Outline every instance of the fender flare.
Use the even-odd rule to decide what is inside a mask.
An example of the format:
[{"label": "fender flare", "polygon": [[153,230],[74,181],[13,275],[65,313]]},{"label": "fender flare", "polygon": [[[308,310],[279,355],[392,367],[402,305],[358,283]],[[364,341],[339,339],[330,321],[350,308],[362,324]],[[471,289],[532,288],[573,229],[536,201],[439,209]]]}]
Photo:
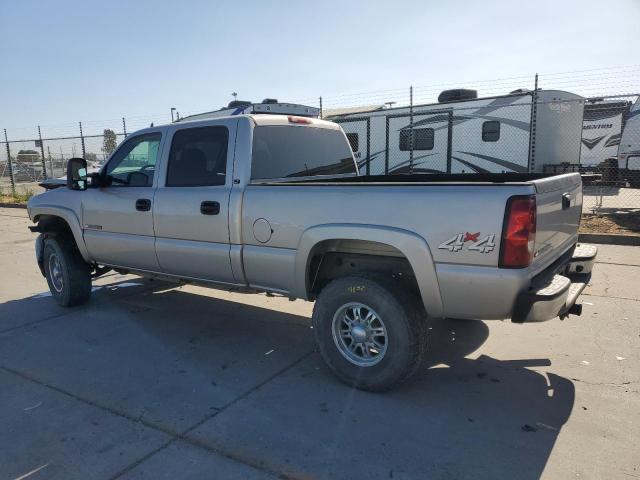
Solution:
[{"label": "fender flare", "polygon": [[55,216],[63,219],[70,228],[79,251],[84,260],[88,263],[92,263],[92,260],[85,243],[81,226],[79,221],[74,211],[68,208],[64,207],[48,205],[39,205],[29,209],[29,213],[34,222],[38,221],[40,216],[44,215]]},{"label": "fender flare", "polygon": [[409,262],[416,278],[425,309],[433,317],[441,317],[443,313],[443,305],[440,293],[435,265],[427,242],[424,238],[410,231],[386,226],[362,224],[325,224],[312,227],[304,231],[299,241],[294,266],[294,289],[293,294],[298,298],[309,299],[308,269],[313,249],[322,241],[331,240],[371,240],[388,245],[395,248],[405,256]]}]

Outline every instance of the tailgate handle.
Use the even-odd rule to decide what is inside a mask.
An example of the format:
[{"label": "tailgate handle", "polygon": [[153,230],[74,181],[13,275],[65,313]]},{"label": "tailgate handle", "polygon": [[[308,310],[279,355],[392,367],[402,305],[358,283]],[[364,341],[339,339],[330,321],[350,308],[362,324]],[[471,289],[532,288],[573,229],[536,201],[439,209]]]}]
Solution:
[{"label": "tailgate handle", "polygon": [[220,206],[219,202],[213,201],[203,201],[200,206],[200,212],[204,215],[218,215],[220,211]]},{"label": "tailgate handle", "polygon": [[571,207],[571,195],[568,193],[564,193],[562,196],[562,209],[565,210]]}]

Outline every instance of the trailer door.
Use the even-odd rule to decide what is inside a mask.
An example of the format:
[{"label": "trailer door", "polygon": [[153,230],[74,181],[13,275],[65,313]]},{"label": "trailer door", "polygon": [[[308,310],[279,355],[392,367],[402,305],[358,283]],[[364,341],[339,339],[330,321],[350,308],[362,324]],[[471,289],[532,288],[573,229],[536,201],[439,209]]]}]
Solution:
[{"label": "trailer door", "polygon": [[451,110],[425,113],[413,113],[413,124],[409,113],[387,116],[385,173],[446,173],[451,171],[451,131],[452,117]]},{"label": "trailer door", "polygon": [[370,142],[370,118],[350,118],[348,119],[337,119],[333,122],[340,124],[346,135],[353,152],[361,175],[368,175],[371,173]]}]

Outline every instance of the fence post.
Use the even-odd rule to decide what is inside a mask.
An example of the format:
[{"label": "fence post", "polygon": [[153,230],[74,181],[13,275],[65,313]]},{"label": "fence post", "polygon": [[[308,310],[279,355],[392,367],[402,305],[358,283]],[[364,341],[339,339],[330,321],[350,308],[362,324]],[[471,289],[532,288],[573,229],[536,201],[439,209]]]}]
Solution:
[{"label": "fence post", "polygon": [[127,136],[126,125],[125,117],[122,117],[123,132],[126,139]]},{"label": "fence post", "polygon": [[531,119],[530,128],[530,138],[529,161],[529,172],[534,173],[535,171],[535,164],[536,142],[537,118],[537,112],[538,90],[538,75],[536,72],[535,76],[534,89],[532,97]]},{"label": "fence post", "polygon": [[413,125],[414,121],[413,102],[413,88],[414,87],[410,86],[410,134],[409,138],[410,144],[410,153],[409,170],[409,174],[413,174],[414,152],[414,138]]},{"label": "fence post", "polygon": [[81,139],[82,157],[83,158],[87,157],[86,156],[85,148],[85,144],[82,127],[82,123],[80,121],[79,123],[80,135]]},{"label": "fence post", "polygon": [[47,178],[46,167],[44,149],[41,133],[41,129],[39,125],[38,124],[37,130],[38,128],[38,135],[41,153],[41,158],[43,173],[43,178],[45,179]]},{"label": "fence post", "polygon": [[14,175],[13,167],[12,163],[10,150],[9,143],[7,135],[7,131],[8,130],[4,129],[4,134],[6,145],[7,156],[10,175],[10,180],[12,192],[13,197],[14,196],[16,195]]}]

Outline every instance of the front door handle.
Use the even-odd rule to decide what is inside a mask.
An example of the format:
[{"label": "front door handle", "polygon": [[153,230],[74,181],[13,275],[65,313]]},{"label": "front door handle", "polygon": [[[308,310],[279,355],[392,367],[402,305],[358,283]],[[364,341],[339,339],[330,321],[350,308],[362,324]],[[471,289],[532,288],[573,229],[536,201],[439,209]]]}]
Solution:
[{"label": "front door handle", "polygon": [[137,199],[136,202],[135,206],[137,211],[149,211],[151,208],[151,200],[147,199]]},{"label": "front door handle", "polygon": [[219,202],[215,201],[203,201],[200,206],[200,210],[201,214],[206,215],[218,215],[220,211],[220,206]]}]

